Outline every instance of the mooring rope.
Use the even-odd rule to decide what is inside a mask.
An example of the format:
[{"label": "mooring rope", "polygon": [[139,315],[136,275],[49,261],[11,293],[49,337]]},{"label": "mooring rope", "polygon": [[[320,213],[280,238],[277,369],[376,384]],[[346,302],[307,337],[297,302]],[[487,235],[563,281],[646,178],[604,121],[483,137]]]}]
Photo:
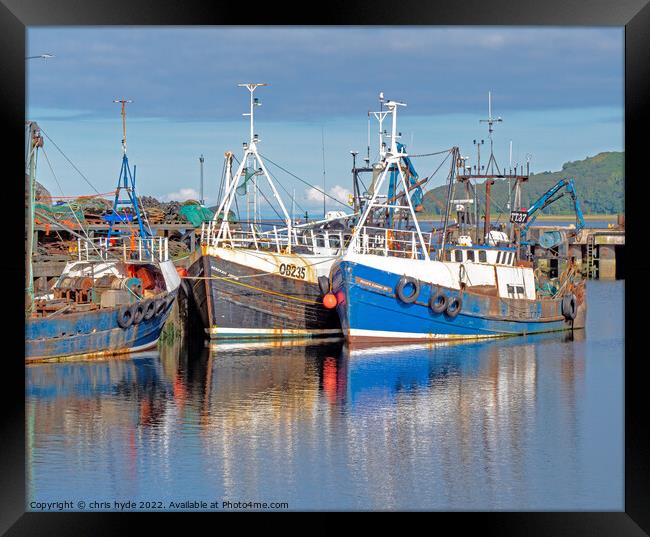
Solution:
[{"label": "mooring rope", "polygon": [[201,277],[184,276],[183,279],[208,280],[224,280],[237,285],[265,293],[313,305],[319,304],[318,301],[314,301],[305,299],[266,289],[261,288],[244,283],[234,280],[230,277],[205,276]]}]

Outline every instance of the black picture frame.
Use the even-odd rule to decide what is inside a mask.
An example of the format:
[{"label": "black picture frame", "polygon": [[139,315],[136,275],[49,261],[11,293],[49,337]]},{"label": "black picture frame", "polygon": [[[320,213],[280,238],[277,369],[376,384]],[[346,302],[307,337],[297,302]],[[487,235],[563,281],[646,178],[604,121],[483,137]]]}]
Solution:
[{"label": "black picture frame", "polygon": [[643,158],[650,92],[650,6],[646,0],[553,0],[539,1],[477,0],[436,4],[405,0],[398,3],[378,0],[368,3],[339,0],[310,5],[265,3],[248,7],[242,3],[210,4],[196,0],[132,0],[128,2],[97,0],[81,2],[73,0],[0,0],[0,68],[2,72],[2,125],[7,135],[2,146],[6,211],[5,255],[0,266],[5,327],[4,379],[2,419],[0,530],[7,535],[112,534],[130,528],[134,518],[112,513],[25,513],[25,463],[24,362],[19,359],[23,345],[18,334],[24,333],[24,322],[18,306],[23,300],[24,265],[14,259],[24,247],[22,234],[12,231],[11,223],[25,220],[19,201],[24,194],[20,166],[24,133],[26,27],[40,25],[232,25],[260,24],[265,25],[477,25],[625,26],[625,156],[627,237],[630,262],[626,263],[625,402],[625,512],[588,512],[480,513],[470,516],[466,513],[439,514],[452,522],[455,533],[479,522],[481,533],[504,535],[636,536],[650,533],[650,442],[645,363],[648,359],[643,341],[645,289],[644,280],[650,273],[644,262],[643,248],[644,178]]}]

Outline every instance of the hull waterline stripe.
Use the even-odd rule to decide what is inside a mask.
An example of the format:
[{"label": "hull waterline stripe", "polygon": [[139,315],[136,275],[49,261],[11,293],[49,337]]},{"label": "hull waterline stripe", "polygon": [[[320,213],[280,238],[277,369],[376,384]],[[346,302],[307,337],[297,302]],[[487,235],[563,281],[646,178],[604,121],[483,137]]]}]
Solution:
[{"label": "hull waterline stripe", "polygon": [[212,337],[222,336],[241,337],[288,336],[332,335],[340,335],[342,332],[338,329],[287,329],[241,328],[215,327],[206,328],[206,332]]},{"label": "hull waterline stripe", "polygon": [[84,353],[47,357],[38,357],[25,359],[27,363],[40,362],[55,362],[67,360],[78,360],[96,358],[102,358],[124,354],[135,353],[149,349],[156,346],[160,338],[157,338],[156,340],[139,346],[122,349]]},{"label": "hull waterline stripe", "polygon": [[445,334],[410,332],[383,331],[379,330],[356,329],[351,328],[348,332],[350,337],[357,338],[376,338],[399,339],[417,339],[440,340],[480,339],[485,338],[507,337],[514,334],[493,334],[471,335]]}]

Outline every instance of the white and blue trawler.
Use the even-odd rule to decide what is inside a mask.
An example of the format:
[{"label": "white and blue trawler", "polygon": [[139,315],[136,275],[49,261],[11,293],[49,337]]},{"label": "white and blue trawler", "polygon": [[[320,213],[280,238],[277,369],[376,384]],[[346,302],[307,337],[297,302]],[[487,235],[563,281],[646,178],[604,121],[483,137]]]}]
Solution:
[{"label": "white and blue trawler", "polygon": [[[477,339],[579,329],[585,326],[586,308],[584,282],[571,267],[565,272],[553,293],[542,293],[531,261],[520,259],[523,241],[517,245],[507,240],[491,240],[495,232],[488,232],[478,245],[465,235],[452,244],[446,239],[446,228],[437,242],[432,233],[422,233],[410,195],[401,195],[401,205],[377,202],[378,196],[390,169],[398,168],[403,193],[410,192],[400,163],[408,156],[396,142],[396,110],[401,103],[390,101],[386,104],[392,115],[392,143],[383,160],[383,171],[379,177],[371,199],[366,206],[344,255],[332,265],[330,276],[331,293],[336,297],[336,307],[344,335],[349,342]],[[369,226],[369,215],[384,210],[395,214],[410,215],[413,224],[405,229]],[[528,210],[527,215],[554,200],[550,197],[565,185],[577,204],[572,181],[562,180],[536,205]],[[455,181],[454,170],[458,171],[464,164],[456,148],[448,181]],[[447,196],[447,219],[452,200]]]}]

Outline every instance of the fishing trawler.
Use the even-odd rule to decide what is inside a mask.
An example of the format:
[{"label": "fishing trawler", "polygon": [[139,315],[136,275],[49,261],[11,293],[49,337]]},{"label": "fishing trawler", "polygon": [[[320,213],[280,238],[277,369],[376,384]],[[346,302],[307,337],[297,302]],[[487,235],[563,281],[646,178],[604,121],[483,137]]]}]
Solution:
[{"label": "fishing trawler", "polygon": [[[421,230],[410,195],[402,196],[403,201],[384,204],[378,202],[378,196],[392,166],[398,169],[402,192],[410,192],[400,163],[407,155],[397,143],[397,109],[405,103],[390,101],[386,104],[392,116],[391,144],[385,159],[385,165],[343,256],[333,264],[331,272],[331,294],[341,321],[343,332],[348,342],[474,339],[584,328],[586,312],[585,283],[571,266],[564,272],[557,288],[550,294],[542,293],[527,249],[528,241],[512,241],[502,232],[489,229],[487,213],[484,237],[461,235],[453,243],[448,240],[448,225],[454,182],[478,177],[461,173],[466,164],[457,147],[453,148],[444,226],[439,240]],[[369,222],[370,215],[380,209],[392,210],[410,224],[402,227],[376,227]],[[563,187],[573,185],[572,180],[564,180],[526,211],[520,222],[524,222],[537,210],[552,200],[553,194]],[[569,189],[581,219],[581,214],[574,189]],[[489,189],[492,177],[485,173],[486,185]]]},{"label": "fishing trawler", "polygon": [[[124,136],[122,141],[123,159],[113,206],[113,215],[126,217],[126,207],[131,209],[139,229],[128,231],[118,230],[113,218],[106,237],[89,237],[82,231],[67,230],[77,237],[76,260],[68,262],[49,294],[33,296],[31,280],[31,251],[28,245],[27,316],[25,330],[25,358],[27,362],[57,360],[72,358],[93,358],[141,351],[155,346],[170,312],[180,284],[180,278],[169,256],[167,238],[154,237],[142,218],[135,186],[135,166],[132,174],[126,151],[126,119],[125,104],[130,101],[121,100]],[[30,181],[34,181],[36,150],[43,143],[37,127],[33,123],[29,159]],[[57,225],[47,214],[39,213],[38,217]],[[128,193],[128,200],[120,199],[121,192]]]},{"label": "fishing trawler", "polygon": [[[330,267],[351,237],[349,222],[352,215],[337,213],[320,221],[297,225],[289,214],[258,150],[260,140],[254,129],[254,111],[260,104],[254,93],[257,88],[266,84],[239,84],[250,92],[250,112],[244,115],[250,117],[250,139],[244,146],[243,157],[236,171],[232,173],[233,153],[226,153],[226,183],[224,193],[213,220],[201,228],[201,257],[189,266],[187,278],[191,284],[193,298],[207,334],[212,338],[246,338],[313,337],[340,334],[339,320],[332,304],[324,305],[322,298],[326,294]],[[274,224],[260,213],[264,201],[265,208],[272,208],[279,220]],[[232,217],[234,208],[240,213],[238,218]],[[246,207],[239,207],[238,197]]]}]

